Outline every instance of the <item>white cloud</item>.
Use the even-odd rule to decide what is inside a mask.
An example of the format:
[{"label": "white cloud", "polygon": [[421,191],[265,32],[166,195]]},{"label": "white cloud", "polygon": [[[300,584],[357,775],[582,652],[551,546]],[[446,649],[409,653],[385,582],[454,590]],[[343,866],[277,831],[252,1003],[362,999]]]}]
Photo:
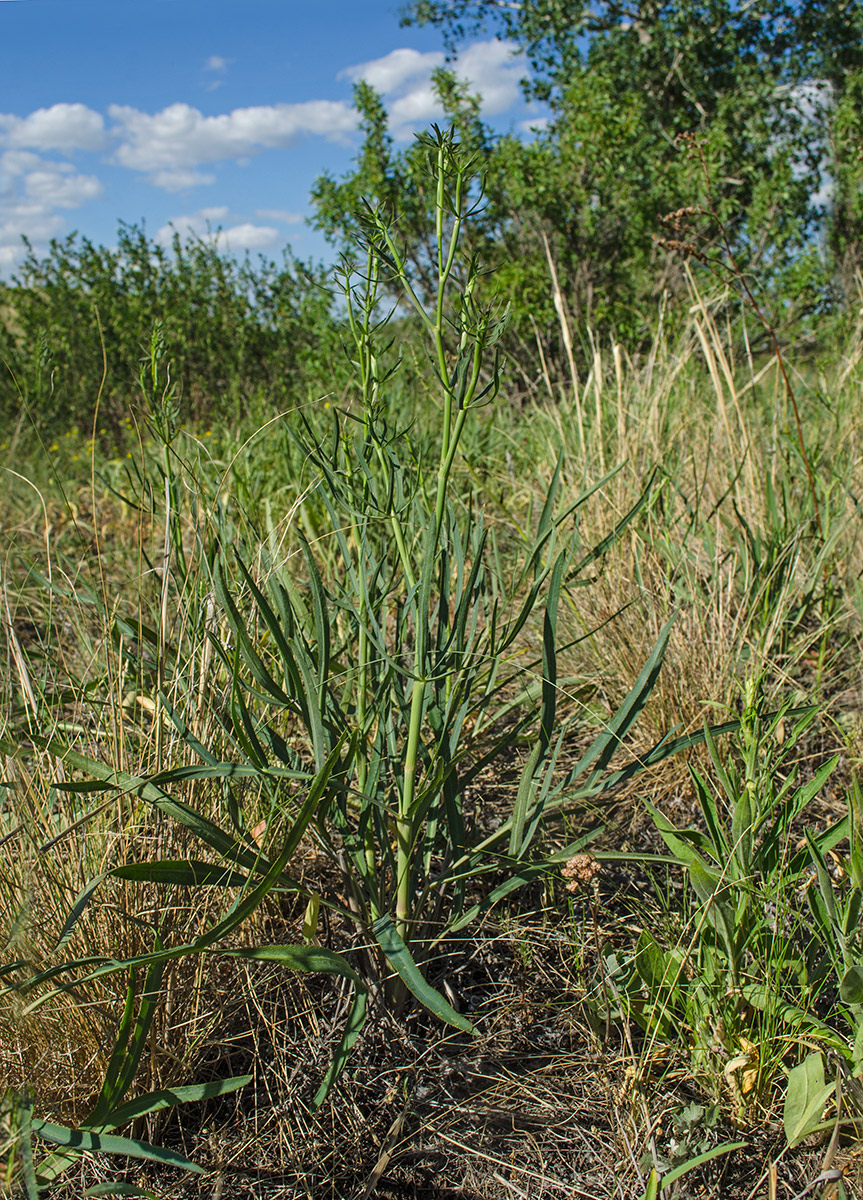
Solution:
[{"label": "white cloud", "polygon": [[[391,132],[399,139],[407,138],[417,128],[443,119],[444,113],[431,81],[432,70],[445,65],[444,54],[433,52],[424,53],[404,48],[390,52],[387,56],[348,68],[341,75],[355,81],[361,79],[369,83],[387,99]],[[471,92],[482,97],[482,112],[487,116],[502,114],[519,101],[521,95],[519,83],[527,71],[524,56],[517,53],[514,43],[492,39],[468,45],[449,67],[457,77],[467,83]]]},{"label": "white cloud", "polygon": [[0,272],[12,269],[23,257],[22,236],[26,236],[37,248],[44,247],[51,238],[61,235],[66,229],[66,219],[58,210],[77,208],[103,195],[102,184],[96,176],[79,173],[71,163],[47,160],[29,151],[10,150],[0,154]]},{"label": "white cloud", "polygon": [[[115,159],[122,166],[150,173],[154,183],[161,179],[173,186],[177,181],[176,171],[187,172],[200,165],[227,159],[243,159],[266,149],[286,149],[308,134],[316,134],[339,141],[356,128],[357,113],[342,101],[319,101],[241,108],[216,116],[205,116],[197,109],[185,103],[176,103],[152,115],[127,106],[112,105],[108,113],[118,123],[121,140]],[[158,174],[167,171],[168,176]]]},{"label": "white cloud", "polygon": [[47,108],[41,108],[24,117],[8,114],[0,114],[0,143],[10,147],[29,147],[43,151],[52,150],[67,152],[75,150],[96,151],[102,148],[105,140],[104,121],[102,115],[80,103],[59,103]]},{"label": "white cloud", "polygon": [[190,238],[216,243],[220,249],[236,253],[248,250],[261,250],[278,244],[283,238],[275,227],[239,221],[233,224],[227,224],[234,219],[227,206],[210,206],[193,213],[173,218],[157,231],[156,240],[163,245],[169,246],[177,233],[183,241]]},{"label": "white cloud", "polygon": [[483,42],[476,42],[467,47],[457,58],[454,69],[457,76],[468,81],[472,91],[482,96],[483,112],[489,115],[496,115],[506,111],[521,98],[520,80],[526,75],[526,61],[523,55],[517,54],[515,44],[495,39]]},{"label": "white cloud", "polygon": [[246,222],[225,229],[219,242],[231,251],[261,249],[273,246],[281,240],[278,230],[269,226],[261,226]]},{"label": "white cloud", "polygon": [[255,215],[259,218],[266,220],[272,220],[287,224],[298,224],[303,222],[304,218],[303,214],[291,211],[278,209],[257,209]]},{"label": "white cloud", "polygon": [[431,83],[415,88],[392,102],[389,107],[389,120],[392,133],[399,139],[409,138],[413,131],[434,121],[440,123],[444,117],[444,112],[440,101],[431,84]]},{"label": "white cloud", "polygon": [[10,150],[0,154],[0,190],[2,190],[4,180],[19,176],[42,166],[44,160],[38,155],[29,151]]},{"label": "white cloud", "polygon": [[103,193],[102,184],[96,176],[77,174],[69,163],[45,164],[44,169],[32,171],[24,178],[24,189],[28,198],[37,204],[65,208],[76,208],[90,200],[99,198]]},{"label": "white cloud", "polygon": [[547,129],[550,123],[548,116],[536,116],[519,121],[517,125],[518,130],[523,134],[527,136],[535,133],[540,133]]},{"label": "white cloud", "polygon": [[[301,103],[249,106],[210,116],[186,103],[174,103],[152,114],[127,105],[111,105],[106,116],[80,103],[59,103],[22,115],[0,113],[0,271],[21,260],[20,235],[25,234],[38,249],[67,229],[67,213],[99,198],[104,191],[96,173],[86,174],[65,159],[75,151],[95,154],[112,149],[112,163],[142,174],[164,192],[183,192],[216,182],[215,164],[228,161],[241,163],[268,150],[286,150],[310,135],[350,145],[360,117],[347,101],[311,100]],[[379,58],[347,68],[340,77],[366,81],[384,96],[394,136],[402,138],[444,116],[431,81],[434,69],[447,65],[443,54],[401,47]],[[449,67],[482,99],[482,113],[492,117],[515,108],[520,130],[535,130],[543,124],[543,117],[523,119],[531,111],[520,104],[519,82],[525,73],[525,63],[512,44],[493,39],[469,44]],[[302,221],[301,213],[278,209],[258,209],[252,221],[216,205],[178,218],[158,231],[160,239],[170,241],[174,231],[218,240],[220,247],[236,251],[266,249],[282,242],[285,227]],[[203,86],[211,89],[221,85],[232,61],[216,53],[202,62]]]},{"label": "white cloud", "polygon": [[216,179],[215,175],[190,169],[178,168],[155,171],[151,177],[151,182],[156,186],[170,192],[178,192],[187,191],[199,186],[206,186],[214,183]]},{"label": "white cloud", "polygon": [[2,242],[2,230],[0,230],[0,275],[13,272],[15,268],[22,258],[23,250],[19,247],[11,245],[4,245]]},{"label": "white cloud", "polygon": [[21,202],[4,203],[0,217],[0,244],[20,248],[22,236],[33,242],[42,244],[58,234],[63,230],[65,223],[62,217],[43,204]]},{"label": "white cloud", "polygon": [[392,50],[387,56],[347,68],[339,74],[339,78],[347,78],[355,82],[362,80],[382,94],[391,94],[408,81],[422,77],[428,77],[433,69],[444,65],[445,58],[442,52],[429,52],[423,53],[407,48]]},{"label": "white cloud", "polygon": [[[222,76],[227,72],[228,64],[228,60],[219,55],[213,55],[208,58],[204,64],[203,70],[211,75]],[[224,85],[225,81],[223,78],[210,78],[204,86],[207,91],[211,92],[217,90]]]}]

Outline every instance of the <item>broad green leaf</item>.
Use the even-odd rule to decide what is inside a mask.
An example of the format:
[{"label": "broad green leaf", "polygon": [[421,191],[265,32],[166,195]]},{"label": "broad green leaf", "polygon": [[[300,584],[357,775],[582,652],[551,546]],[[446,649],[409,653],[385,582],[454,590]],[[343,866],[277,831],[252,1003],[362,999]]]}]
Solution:
[{"label": "broad green leaf", "polygon": [[669,972],[665,954],[651,934],[645,928],[639,936],[634,961],[636,971],[646,985],[652,1000],[656,998],[661,989],[667,989],[673,984],[673,977]]},{"label": "broad green leaf", "polygon": [[688,866],[694,863],[698,863],[707,870],[706,864],[698,852],[691,844],[687,837],[688,831],[679,831],[656,807],[644,800],[644,806],[651,817],[658,832],[671,852],[679,861]]},{"label": "broad green leaf", "polygon": [[863,1005],[863,965],[853,965],[845,972],[840,982],[840,997],[846,1003],[858,1005]]},{"label": "broad green leaf", "polygon": [[814,1130],[821,1123],[825,1104],[834,1091],[835,1083],[825,1083],[823,1055],[820,1051],[812,1051],[805,1060],[789,1072],[783,1114],[783,1124],[788,1145],[793,1147]]},{"label": "broad green leaf", "polygon": [[740,866],[741,874],[745,877],[750,874],[751,867],[753,840],[753,823],[754,817],[750,789],[744,784],[739,795],[735,798],[732,820],[732,852]]},{"label": "broad green leaf", "polygon": [[729,958],[732,975],[736,975],[736,962],[737,954],[735,921],[733,908],[725,899],[723,893],[728,884],[720,873],[706,868],[701,860],[688,863],[688,870],[690,881],[698,897],[707,907],[707,915],[722,939]]}]

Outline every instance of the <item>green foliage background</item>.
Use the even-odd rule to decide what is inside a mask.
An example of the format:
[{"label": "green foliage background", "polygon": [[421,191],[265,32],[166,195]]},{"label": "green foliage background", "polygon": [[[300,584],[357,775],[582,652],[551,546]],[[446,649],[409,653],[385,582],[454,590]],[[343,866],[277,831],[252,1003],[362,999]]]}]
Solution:
[{"label": "green foliage background", "polygon": [[[824,338],[827,315],[844,312],[857,291],[863,253],[863,8],[859,1],[679,0],[584,5],[574,0],[536,0],[513,6],[490,0],[416,0],[404,9],[404,23],[438,26],[449,52],[479,33],[505,36],[526,56],[525,95],[546,105],[547,117],[526,137],[494,132],[480,117],[480,100],[446,68],[432,77],[442,107],[484,179],[481,210],[472,217],[468,248],[493,278],[496,297],[511,311],[504,347],[518,390],[569,377],[559,307],[565,306],[574,334],[576,360],[591,362],[591,338],[612,336],[633,353],[651,340],[658,317],[673,322],[689,300],[685,266],[737,291],[741,273],[758,281],[758,303],[774,327],[798,338]],[[294,259],[234,261],[203,239],[157,246],[140,226],[120,225],[116,250],[73,236],[53,243],[42,259],[31,250],[16,278],[0,290],[0,408],[9,419],[28,411],[37,422],[90,425],[97,395],[101,428],[118,430],[155,322],[163,329],[184,418],[230,420],[253,411],[265,417],[304,401],[324,382],[336,392],[345,379],[343,314],[327,290],[324,267]],[[324,174],[313,186],[314,222],[338,251],[351,255],[362,232],[364,202],[393,220],[402,255],[421,294],[433,287],[434,199],[420,142],[398,149],[389,132],[383,100],[363,81],[354,90],[364,138],[353,169],[340,180]]]}]

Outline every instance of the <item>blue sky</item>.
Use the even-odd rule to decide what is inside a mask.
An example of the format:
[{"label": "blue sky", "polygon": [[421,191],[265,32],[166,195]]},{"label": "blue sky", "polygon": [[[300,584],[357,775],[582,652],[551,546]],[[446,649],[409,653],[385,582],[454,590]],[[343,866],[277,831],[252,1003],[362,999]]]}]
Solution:
[{"label": "blue sky", "polygon": [[[431,70],[444,61],[440,36],[434,29],[399,28],[398,3],[365,0],[0,0],[0,43],[5,49],[0,77],[0,273],[9,276],[21,258],[22,233],[39,249],[74,230],[110,246],[119,220],[145,223],[151,237],[169,240],[172,228],[201,235],[221,225],[220,244],[225,250],[279,255],[286,242],[302,258],[327,256],[322,238],[307,225],[309,186],[324,169],[338,176],[347,170],[359,144],[351,93],[353,81],[364,77],[384,95],[394,136],[402,143],[440,116],[428,83]],[[483,96],[485,117],[498,128],[527,129],[541,114],[524,103],[518,84],[524,67],[511,48],[488,37],[463,46],[453,68]]]}]

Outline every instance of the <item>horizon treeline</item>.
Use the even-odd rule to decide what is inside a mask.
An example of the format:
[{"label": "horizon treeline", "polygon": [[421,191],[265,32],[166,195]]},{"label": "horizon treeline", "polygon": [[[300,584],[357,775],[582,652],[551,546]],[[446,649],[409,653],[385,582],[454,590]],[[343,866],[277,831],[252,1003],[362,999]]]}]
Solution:
[{"label": "horizon treeline", "polygon": [[[449,51],[468,37],[490,32],[513,41],[526,57],[525,93],[544,107],[529,136],[495,133],[481,118],[479,100],[445,68],[434,72],[433,83],[447,118],[474,156],[485,181],[470,226],[470,250],[488,273],[481,285],[510,310],[503,346],[515,390],[525,394],[567,374],[568,343],[576,360],[590,355],[591,338],[613,336],[634,353],[653,336],[660,316],[671,328],[689,295],[688,273],[738,307],[742,289],[751,292],[769,325],[786,341],[821,342],[863,288],[863,7],[859,0],[735,3],[728,0],[608,0],[588,7],[573,0],[538,0],[511,7],[489,0],[419,0],[404,9],[404,22],[437,25]],[[100,397],[100,424],[117,426],[129,405],[154,325],[160,324],[185,417],[195,420],[243,415],[259,402],[271,411],[300,402],[322,386],[337,391],[343,367],[342,311],[333,301],[324,265],[299,262],[287,249],[280,261],[229,258],[210,241],[176,239],[168,249],[151,241],[143,227],[120,224],[116,248],[101,247],[75,234],[53,243],[41,258],[30,248],[16,276],[0,290],[0,413],[86,426]],[[381,97],[364,81],[354,88],[364,138],[352,171],[341,180],[323,175],[312,188],[313,222],[338,251],[351,255],[362,237],[364,204],[394,213],[397,236],[419,293],[427,291],[434,266],[435,198],[422,143],[396,148]]]}]

